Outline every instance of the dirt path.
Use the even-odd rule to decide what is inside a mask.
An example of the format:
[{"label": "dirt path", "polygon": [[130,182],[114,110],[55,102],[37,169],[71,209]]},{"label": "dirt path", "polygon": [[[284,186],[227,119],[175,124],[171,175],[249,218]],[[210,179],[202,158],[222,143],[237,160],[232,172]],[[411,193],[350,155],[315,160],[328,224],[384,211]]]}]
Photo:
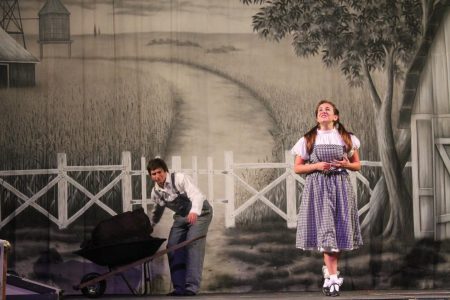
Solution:
[{"label": "dirt path", "polygon": [[[206,168],[208,156],[212,157],[215,169],[223,169],[224,151],[233,151],[235,162],[257,162],[271,156],[274,141],[269,131],[274,125],[265,108],[245,90],[233,83],[214,74],[182,65],[176,65],[164,63],[152,63],[147,65],[155,72],[174,84],[183,100],[179,108],[179,115],[170,141],[166,158],[170,163],[170,157],[174,155],[181,156],[183,168],[190,168],[192,156],[197,156],[199,168]],[[205,260],[203,287],[207,287],[214,279],[215,271],[219,270],[228,273],[239,273],[241,266],[230,260],[222,253],[228,246],[224,235],[225,227],[224,223],[225,205],[222,201],[224,197],[224,183],[222,175],[217,175],[214,179],[214,199],[209,199],[213,204],[215,213],[210,229],[207,241],[207,254]],[[155,234],[167,235],[171,224],[170,215],[165,217]],[[199,176],[199,186],[206,195],[207,189],[206,176]]]}]

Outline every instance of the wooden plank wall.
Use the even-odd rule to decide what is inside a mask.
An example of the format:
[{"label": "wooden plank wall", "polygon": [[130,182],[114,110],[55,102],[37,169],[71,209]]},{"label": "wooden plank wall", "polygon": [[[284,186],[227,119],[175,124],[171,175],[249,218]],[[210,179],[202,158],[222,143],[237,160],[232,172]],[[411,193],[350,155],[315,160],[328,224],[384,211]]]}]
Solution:
[{"label": "wooden plank wall", "polygon": [[[450,138],[450,89],[449,85],[450,75],[450,10],[448,10],[435,37],[428,56],[427,62],[422,72],[414,106],[411,128],[412,134],[413,190],[414,220],[415,237],[434,237],[438,239],[450,238],[450,176],[438,148],[437,143],[442,143],[442,138]],[[443,145],[448,155],[450,151],[450,145]]]}]

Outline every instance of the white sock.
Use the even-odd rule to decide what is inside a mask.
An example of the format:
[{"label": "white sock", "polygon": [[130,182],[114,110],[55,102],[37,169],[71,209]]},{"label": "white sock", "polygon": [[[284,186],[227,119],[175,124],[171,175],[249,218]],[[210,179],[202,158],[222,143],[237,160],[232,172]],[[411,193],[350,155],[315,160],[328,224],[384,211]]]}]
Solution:
[{"label": "white sock", "polygon": [[340,287],[343,283],[344,279],[342,277],[338,277],[338,274],[332,274],[334,275],[330,275],[330,284],[334,284],[335,283],[339,285]]},{"label": "white sock", "polygon": [[322,271],[324,278],[329,278],[329,274],[328,270],[326,266],[323,266],[322,269]]}]

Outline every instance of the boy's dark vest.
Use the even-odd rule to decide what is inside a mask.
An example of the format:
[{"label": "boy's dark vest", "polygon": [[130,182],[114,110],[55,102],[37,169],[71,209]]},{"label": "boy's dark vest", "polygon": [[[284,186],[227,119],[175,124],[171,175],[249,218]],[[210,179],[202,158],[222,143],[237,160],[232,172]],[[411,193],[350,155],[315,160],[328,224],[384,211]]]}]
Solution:
[{"label": "boy's dark vest", "polygon": [[155,193],[159,196],[161,201],[165,203],[165,206],[173,211],[177,214],[183,217],[186,217],[189,213],[191,209],[192,205],[192,203],[185,193],[180,193],[176,187],[175,182],[175,173],[171,173],[171,177],[172,183],[173,188],[177,194],[177,197],[172,201],[166,201],[163,196],[158,193],[156,189],[155,188]]}]

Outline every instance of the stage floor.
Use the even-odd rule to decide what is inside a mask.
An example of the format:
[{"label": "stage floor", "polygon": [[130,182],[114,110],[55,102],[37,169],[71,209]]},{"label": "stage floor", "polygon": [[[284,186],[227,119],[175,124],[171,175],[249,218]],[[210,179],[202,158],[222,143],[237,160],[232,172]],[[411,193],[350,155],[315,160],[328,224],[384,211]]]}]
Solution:
[{"label": "stage floor", "polygon": [[[351,299],[409,299],[415,299],[419,300],[432,299],[450,299],[450,290],[394,290],[372,290],[368,291],[343,291],[339,297],[326,297],[320,292],[296,292],[274,293],[261,293],[221,294],[201,294],[191,297],[170,297],[162,295],[150,295],[141,297],[133,296],[119,296],[105,295],[98,299],[107,300],[127,300],[143,298],[150,299],[200,299],[204,300],[209,299],[215,300],[258,299],[298,300],[321,299],[334,299],[338,300]],[[82,296],[75,296],[69,295],[64,297],[64,299],[89,299]]]}]

